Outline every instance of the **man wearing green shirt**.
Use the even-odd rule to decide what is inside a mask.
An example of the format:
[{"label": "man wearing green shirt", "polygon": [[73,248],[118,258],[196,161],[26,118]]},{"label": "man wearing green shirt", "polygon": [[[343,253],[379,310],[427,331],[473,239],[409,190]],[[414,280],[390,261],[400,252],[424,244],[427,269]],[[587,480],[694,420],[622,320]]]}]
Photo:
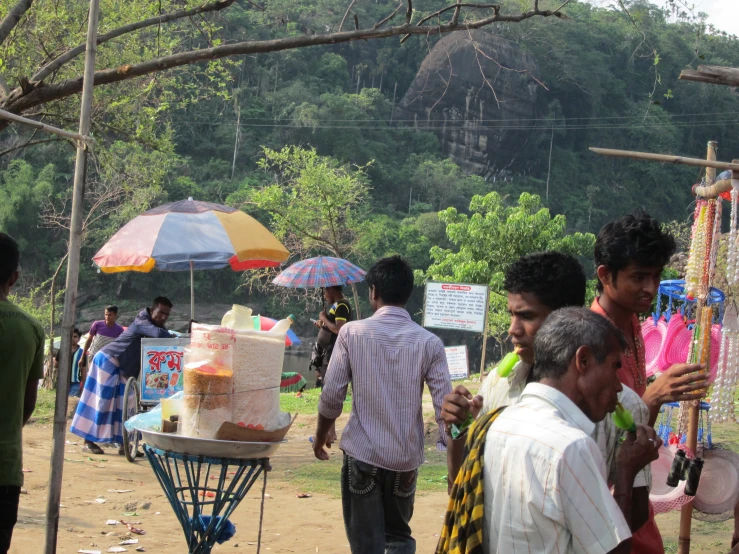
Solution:
[{"label": "man wearing green shirt", "polygon": [[43,355],[44,331],[39,323],[9,301],[10,290],[19,278],[19,248],[8,234],[0,233],[0,404],[3,408],[3,414],[0,418],[0,554],[6,554],[9,549],[13,530],[17,517],[20,493],[23,482],[22,463],[22,428],[28,421],[35,408],[39,378],[43,378]]}]

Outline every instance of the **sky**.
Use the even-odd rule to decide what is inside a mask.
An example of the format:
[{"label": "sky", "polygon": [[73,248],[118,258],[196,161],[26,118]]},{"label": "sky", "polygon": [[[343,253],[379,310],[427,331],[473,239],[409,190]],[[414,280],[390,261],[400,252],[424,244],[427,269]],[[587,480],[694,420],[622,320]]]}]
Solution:
[{"label": "sky", "polygon": [[[739,0],[683,0],[684,4],[694,8],[696,15],[701,12],[708,14],[708,22],[712,24],[717,28],[728,33],[739,36]],[[585,0],[596,6],[608,6],[616,4],[615,0]],[[665,4],[664,0],[651,0],[653,4],[661,5]]]}]

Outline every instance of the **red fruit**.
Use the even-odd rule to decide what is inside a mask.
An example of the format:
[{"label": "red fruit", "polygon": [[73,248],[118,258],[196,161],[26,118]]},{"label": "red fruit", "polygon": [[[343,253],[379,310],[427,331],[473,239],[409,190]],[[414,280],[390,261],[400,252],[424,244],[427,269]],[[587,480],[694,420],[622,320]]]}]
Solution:
[{"label": "red fruit", "polygon": [[254,427],[254,429],[258,430],[263,431],[264,429],[263,425],[259,424]]},{"label": "red fruit", "polygon": [[247,427],[245,423],[243,422],[238,422],[237,425],[241,427]]}]

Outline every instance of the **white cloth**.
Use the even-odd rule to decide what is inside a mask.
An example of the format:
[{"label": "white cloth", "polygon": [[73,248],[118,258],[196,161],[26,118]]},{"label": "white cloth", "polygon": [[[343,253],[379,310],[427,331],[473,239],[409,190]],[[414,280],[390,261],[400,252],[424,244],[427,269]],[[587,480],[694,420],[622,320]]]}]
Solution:
[{"label": "white cloth", "polygon": [[537,383],[527,385],[517,405],[505,409],[488,430],[485,444],[483,474],[485,507],[484,512],[483,549],[486,554],[510,554],[519,552],[592,554],[606,554],[631,536],[629,528],[606,483],[605,466],[597,445],[591,438],[595,425],[568,397],[551,387]]},{"label": "white cloth", "polygon": [[[507,378],[502,378],[494,371],[490,373],[482,383],[479,393],[483,398],[483,404],[482,413],[487,413],[501,406],[512,406],[518,403],[525,386],[531,366],[520,360]],[[616,454],[619,444],[620,437],[624,436],[625,432],[614,425],[612,417],[608,415],[602,422],[596,423],[591,437],[596,443],[606,464],[608,484],[614,484],[616,475]],[[623,390],[619,395],[619,400],[624,407],[632,413],[636,424],[648,425],[649,411],[646,405],[636,392],[624,385]],[[634,481],[634,488],[643,487],[651,488],[651,467],[649,463],[637,475]]]}]

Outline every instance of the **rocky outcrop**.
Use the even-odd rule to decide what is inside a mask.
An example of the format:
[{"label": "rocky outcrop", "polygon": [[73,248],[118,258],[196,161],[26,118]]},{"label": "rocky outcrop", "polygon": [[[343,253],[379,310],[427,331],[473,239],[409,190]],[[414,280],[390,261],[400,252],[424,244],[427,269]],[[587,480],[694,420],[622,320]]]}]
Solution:
[{"label": "rocky outcrop", "polygon": [[537,113],[537,95],[541,87],[537,82],[538,68],[533,57],[512,42],[483,30],[453,33],[442,38],[433,48],[422,64],[418,73],[394,112],[394,119],[400,123],[435,132],[440,139],[443,154],[451,158],[467,172],[479,174],[490,180],[512,173],[529,173],[519,155],[532,136],[530,128]]}]

